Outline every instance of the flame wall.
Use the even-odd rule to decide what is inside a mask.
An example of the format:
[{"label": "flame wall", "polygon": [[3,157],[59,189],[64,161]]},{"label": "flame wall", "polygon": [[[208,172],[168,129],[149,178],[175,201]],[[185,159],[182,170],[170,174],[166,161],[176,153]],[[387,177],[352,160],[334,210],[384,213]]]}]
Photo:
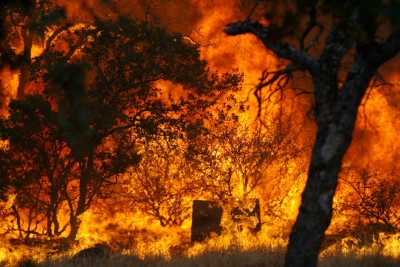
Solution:
[{"label": "flame wall", "polygon": [[[258,107],[252,92],[264,69],[277,69],[281,62],[260,43],[254,36],[246,35],[235,37],[228,37],[222,32],[227,23],[245,19],[252,6],[250,1],[187,0],[183,1],[130,1],[126,0],[111,2],[111,6],[100,0],[86,0],[64,1],[59,0],[58,3],[65,6],[68,19],[80,22],[87,22],[98,16],[105,18],[114,17],[116,13],[126,14],[139,19],[150,19],[155,25],[165,27],[170,31],[179,31],[190,42],[199,44],[202,58],[208,61],[211,69],[225,72],[235,68],[244,73],[244,88],[238,97],[249,101],[251,108],[244,116],[247,121],[254,121]],[[399,140],[400,122],[398,118],[400,114],[400,95],[398,91],[400,77],[398,73],[399,65],[396,61],[391,61],[389,67],[382,68],[382,74],[390,85],[371,87],[360,109],[353,143],[345,159],[356,169],[364,167],[379,171],[392,179],[400,179],[397,175],[397,161],[399,157]],[[97,205],[83,216],[82,228],[78,236],[82,241],[106,231],[112,231],[109,225],[123,223],[138,227],[148,220],[143,214],[133,213],[120,213],[111,210],[109,205]],[[298,185],[290,189],[290,180],[266,183],[260,193],[260,198],[269,193],[271,187],[280,186],[288,192],[288,201],[279,204],[285,207],[287,221],[292,222],[296,215],[301,191],[305,178],[311,147],[309,147],[303,157],[291,165],[294,178]],[[311,109],[313,100],[309,97],[295,97],[289,92],[283,106],[288,107],[286,111],[292,116],[293,129],[298,132],[299,141],[307,145],[315,133],[315,126],[307,114]],[[17,84],[18,72],[3,68],[1,75],[6,96],[14,97]],[[348,188],[344,187],[338,191],[337,199],[349,193]],[[266,223],[266,228],[273,233],[275,225]],[[36,44],[34,55],[40,54],[41,45]],[[108,210],[111,214],[105,215],[97,210]],[[300,86],[309,87],[309,84],[296,81]],[[346,219],[337,215],[336,219],[338,223]],[[185,222],[181,228],[187,229],[189,223]],[[106,220],[114,216],[116,223]],[[278,177],[282,174],[278,172],[270,176]],[[96,229],[93,217],[99,222]],[[272,105],[277,111],[282,106]],[[290,225],[284,225],[285,230],[289,229]],[[175,239],[186,239],[180,236]],[[111,241],[106,237],[105,242]],[[99,241],[100,237],[92,242]],[[119,225],[115,228],[121,230]]]}]

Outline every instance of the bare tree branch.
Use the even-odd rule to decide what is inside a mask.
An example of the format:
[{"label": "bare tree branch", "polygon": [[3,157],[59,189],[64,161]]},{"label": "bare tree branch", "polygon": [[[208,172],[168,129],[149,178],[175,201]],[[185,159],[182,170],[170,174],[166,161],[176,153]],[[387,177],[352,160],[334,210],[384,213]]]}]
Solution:
[{"label": "bare tree branch", "polygon": [[[314,0],[309,12],[309,16],[310,20],[306,28],[303,32],[300,38],[300,49],[306,51],[307,51],[315,45],[320,38],[324,30],[324,28],[322,24],[318,22],[316,18],[317,12],[316,8],[318,0]],[[310,33],[315,27],[319,30],[318,31],[307,46],[308,47],[304,47],[304,42],[307,37]]]},{"label": "bare tree branch", "polygon": [[257,21],[253,20],[249,20],[245,21],[240,21],[233,23],[228,24],[226,29],[224,30],[226,34],[233,36],[239,35],[240,34],[251,33],[255,35],[262,41],[266,48],[274,52],[277,56],[291,61],[296,64],[298,64],[308,69],[314,69],[316,66],[316,59],[304,51],[298,49],[294,47],[287,43],[275,42],[269,38],[268,33],[268,28],[263,25]]},{"label": "bare tree branch", "polygon": [[45,48],[43,52],[43,53],[47,52],[50,48],[52,42],[58,37],[60,33],[68,29],[73,26],[73,23],[68,22],[63,25],[57,28],[49,37],[46,41]]},{"label": "bare tree branch", "polygon": [[366,54],[367,58],[371,58],[371,61],[375,62],[379,66],[388,60],[392,58],[398,54],[400,50],[400,31],[397,31],[393,33],[386,39],[386,41],[378,45],[375,43],[366,48],[365,51],[371,50],[370,53]]},{"label": "bare tree branch", "polygon": [[275,93],[280,92],[282,93],[287,86],[291,78],[293,73],[304,69],[301,66],[293,64],[288,64],[286,67],[280,70],[269,72],[271,71],[264,70],[260,79],[259,83],[256,87],[254,94],[257,100],[258,104],[258,112],[257,116],[259,117],[261,116],[262,104],[264,100],[262,96],[262,90],[264,87],[271,86],[271,91],[268,95],[267,100],[271,100],[271,98]]}]

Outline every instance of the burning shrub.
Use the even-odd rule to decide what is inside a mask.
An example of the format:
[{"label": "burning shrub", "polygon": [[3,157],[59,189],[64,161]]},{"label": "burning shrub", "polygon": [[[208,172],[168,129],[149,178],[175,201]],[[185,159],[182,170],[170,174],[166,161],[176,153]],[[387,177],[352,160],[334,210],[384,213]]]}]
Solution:
[{"label": "burning shrub", "polygon": [[178,140],[155,140],[144,144],[142,153],[143,157],[141,163],[137,166],[133,168],[131,173],[126,181],[125,188],[127,191],[129,201],[131,201],[133,208],[153,217],[160,222],[161,226],[179,226],[190,216],[190,205],[192,197],[197,192],[199,188],[196,184],[196,179],[194,173],[190,171],[189,167],[183,156],[183,144],[179,144]]},{"label": "burning shrub", "polygon": [[[304,172],[304,168],[299,163],[299,157],[306,151],[307,146],[296,141],[296,136],[288,124],[287,128],[282,126],[268,128],[256,123],[250,125],[240,121],[236,118],[220,114],[220,117],[210,121],[209,132],[194,140],[190,144],[188,155],[192,168],[198,173],[205,197],[225,203],[232,203],[237,200],[244,200],[259,196],[263,199],[268,215],[275,218],[287,213],[283,205],[286,201],[288,206],[293,199],[294,191],[298,187],[301,176]],[[270,177],[272,172],[275,177]]]},{"label": "burning shrub", "polygon": [[391,232],[395,232],[400,230],[400,183],[397,177],[384,176],[378,172],[371,171],[365,168],[359,170],[349,167],[343,175],[341,179],[342,183],[340,189],[343,193],[342,197],[338,199],[338,210],[347,214],[349,220],[353,225],[354,231],[359,232],[364,228],[368,233]]}]

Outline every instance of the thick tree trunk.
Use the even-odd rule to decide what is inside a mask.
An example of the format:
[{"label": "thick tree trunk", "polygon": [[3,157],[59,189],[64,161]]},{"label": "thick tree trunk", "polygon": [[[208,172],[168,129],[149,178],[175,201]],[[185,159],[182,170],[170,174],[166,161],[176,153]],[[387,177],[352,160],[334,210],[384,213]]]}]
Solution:
[{"label": "thick tree trunk", "polygon": [[[308,175],[307,183],[302,196],[302,202],[297,219],[294,225],[290,236],[286,258],[286,267],[316,267],[319,252],[325,231],[329,226],[332,215],[332,203],[337,184],[342,159],[351,142],[358,108],[368,86],[379,67],[400,52],[400,33],[396,31],[392,32],[384,42],[377,42],[376,38],[378,26],[371,20],[372,27],[364,28],[365,38],[359,39],[359,35],[347,30],[354,24],[366,26],[365,21],[371,19],[370,14],[365,17],[357,1],[348,1],[345,8],[352,16],[346,16],[333,23],[332,27],[325,40],[323,48],[319,56],[315,57],[315,53],[310,54],[306,51],[315,44],[323,34],[323,27],[317,20],[318,1],[313,1],[309,14],[310,22],[303,33],[300,50],[281,39],[278,43],[270,36],[269,28],[254,20],[239,21],[235,23],[228,24],[225,32],[232,36],[248,33],[256,35],[263,43],[267,49],[271,50],[280,58],[288,59],[291,63],[286,68],[273,72],[266,72],[266,76],[261,78],[257,90],[263,87],[275,86],[292,75],[296,70],[306,70],[310,72],[314,85],[314,98],[316,121],[318,128]],[[321,33],[315,35],[308,48],[304,48],[302,43],[314,28],[321,26]],[[346,60],[353,58],[353,62],[345,77],[342,76],[343,67],[342,63]]]},{"label": "thick tree trunk", "polygon": [[336,86],[337,80],[329,76],[329,71],[324,78],[323,73],[318,77],[314,77],[314,81],[316,108],[316,121],[318,128],[311,159],[307,182],[302,195],[302,201],[297,219],[292,229],[287,250],[285,267],[313,267],[317,266],[318,255],[323,239],[325,231],[329,226],[332,218],[332,205],[343,158],[351,143],[359,106],[373,73],[370,69],[364,68],[362,64],[355,64],[349,74],[350,78],[339,91]]},{"label": "thick tree trunk", "polygon": [[285,266],[288,267],[313,267],[317,265],[318,254],[323,240],[324,234],[330,223],[332,215],[332,203],[338,180],[338,176],[341,166],[341,162],[345,152],[349,146],[351,141],[352,131],[345,134],[331,128],[338,128],[338,126],[332,124],[330,128],[334,131],[332,132],[321,132],[317,134],[316,140],[311,161],[307,183],[302,196],[302,202],[296,222],[292,229],[287,252]]}]

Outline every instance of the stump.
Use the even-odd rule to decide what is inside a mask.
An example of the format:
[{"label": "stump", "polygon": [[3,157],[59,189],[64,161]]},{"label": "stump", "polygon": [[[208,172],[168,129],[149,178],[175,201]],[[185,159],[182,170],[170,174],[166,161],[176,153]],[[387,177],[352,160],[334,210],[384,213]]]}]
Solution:
[{"label": "stump", "polygon": [[212,233],[220,234],[222,230],[221,224],[222,212],[222,207],[213,201],[199,200],[194,200],[193,203],[192,224],[191,233],[191,242],[201,242],[205,240]]},{"label": "stump", "polygon": [[[202,242],[213,233],[219,235],[223,231],[223,227],[228,227],[227,230],[237,229],[233,231],[240,231],[247,230],[252,233],[255,234],[261,230],[260,204],[258,199],[246,199],[248,200],[227,203],[223,207],[215,201],[197,200],[193,200],[192,226],[191,233],[191,243],[198,242]],[[224,210],[224,224],[222,227],[221,221]]]}]

